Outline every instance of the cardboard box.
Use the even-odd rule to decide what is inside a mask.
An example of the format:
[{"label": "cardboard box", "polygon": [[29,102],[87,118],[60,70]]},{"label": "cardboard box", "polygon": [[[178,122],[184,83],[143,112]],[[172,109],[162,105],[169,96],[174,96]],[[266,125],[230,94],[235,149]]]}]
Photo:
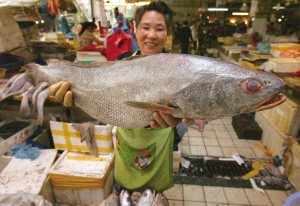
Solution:
[{"label": "cardboard box", "polygon": [[273,71],[277,73],[295,73],[299,71],[300,69],[300,61],[293,58],[271,58],[270,60],[269,58],[269,63],[272,68]]},{"label": "cardboard box", "polygon": [[113,173],[112,171],[114,163],[114,152],[107,155],[99,155],[99,157],[95,157],[89,154],[85,154],[81,153],[64,151],[63,153],[49,171],[49,175],[55,198],[57,203],[61,204],[76,205],[89,205],[103,201],[111,194],[113,186]]},{"label": "cardboard box", "polygon": [[[50,121],[50,126],[54,144],[55,148],[60,149],[71,151],[79,152],[83,152],[92,153],[87,146],[86,141],[81,142],[81,137],[80,132],[76,130],[72,127],[72,123],[66,123],[60,122]],[[113,150],[112,131],[113,125],[94,125],[94,138],[96,139],[98,154],[110,154]]]}]

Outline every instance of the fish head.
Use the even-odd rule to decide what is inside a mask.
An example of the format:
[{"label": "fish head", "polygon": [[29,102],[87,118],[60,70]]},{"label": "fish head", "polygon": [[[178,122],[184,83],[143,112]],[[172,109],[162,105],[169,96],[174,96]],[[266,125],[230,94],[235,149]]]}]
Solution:
[{"label": "fish head", "polygon": [[119,197],[114,193],[112,193],[108,198],[106,202],[105,206],[118,206],[119,204]]},{"label": "fish head", "polygon": [[167,199],[166,196],[160,193],[158,193],[155,198],[154,201],[153,205],[156,206],[168,206],[169,204]]},{"label": "fish head", "polygon": [[226,62],[220,61],[220,64],[216,64],[213,68],[199,70],[199,71],[195,73],[191,83],[187,85],[174,95],[174,103],[187,113],[189,118],[209,121],[215,119],[227,116],[232,116],[240,114],[253,112],[271,108],[277,106],[285,101],[285,97],[282,95],[277,95],[281,92],[285,85],[281,80],[272,74],[243,67]]},{"label": "fish head", "polygon": [[131,204],[131,198],[129,192],[126,190],[122,190],[121,194],[120,195],[120,202],[122,206],[130,206]]},{"label": "fish head", "polygon": [[154,200],[155,195],[155,191],[154,188],[152,192],[151,189],[146,189],[142,194],[140,197],[140,198],[137,204],[138,206],[147,205],[152,205],[152,204]]}]

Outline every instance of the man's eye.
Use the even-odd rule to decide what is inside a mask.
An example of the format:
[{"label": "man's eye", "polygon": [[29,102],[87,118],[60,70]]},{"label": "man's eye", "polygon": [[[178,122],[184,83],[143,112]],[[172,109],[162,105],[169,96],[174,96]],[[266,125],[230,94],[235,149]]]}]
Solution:
[{"label": "man's eye", "polygon": [[148,30],[150,28],[146,27],[142,27],[143,29]]}]

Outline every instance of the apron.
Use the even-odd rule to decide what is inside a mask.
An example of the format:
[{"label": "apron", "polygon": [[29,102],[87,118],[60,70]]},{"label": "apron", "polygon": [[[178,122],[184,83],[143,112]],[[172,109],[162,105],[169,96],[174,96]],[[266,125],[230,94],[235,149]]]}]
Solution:
[{"label": "apron", "polygon": [[115,180],[123,187],[131,191],[142,192],[148,188],[154,189],[158,192],[162,192],[174,186],[173,171],[173,158],[174,136],[174,128],[171,127],[166,129],[162,128],[161,129],[143,128],[136,128],[130,129],[118,127],[116,135],[117,141],[115,157]]}]

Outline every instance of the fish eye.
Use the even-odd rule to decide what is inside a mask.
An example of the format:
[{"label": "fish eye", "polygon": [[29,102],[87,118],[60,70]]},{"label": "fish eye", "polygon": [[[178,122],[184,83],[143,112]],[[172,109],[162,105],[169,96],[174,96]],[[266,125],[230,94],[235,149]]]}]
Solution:
[{"label": "fish eye", "polygon": [[256,80],[248,80],[246,83],[246,90],[250,92],[256,92],[260,89],[262,85],[260,81]]}]

